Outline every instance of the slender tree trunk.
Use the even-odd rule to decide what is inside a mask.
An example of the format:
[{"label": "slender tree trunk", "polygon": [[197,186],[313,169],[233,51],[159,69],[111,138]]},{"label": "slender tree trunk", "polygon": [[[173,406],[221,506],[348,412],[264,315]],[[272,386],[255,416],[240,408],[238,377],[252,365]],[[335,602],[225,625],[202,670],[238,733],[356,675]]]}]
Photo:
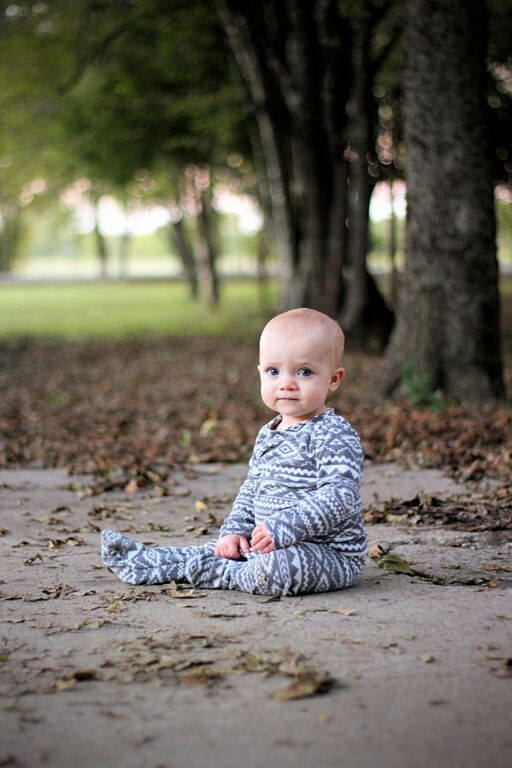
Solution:
[{"label": "slender tree trunk", "polygon": [[122,280],[127,277],[131,242],[132,242],[132,234],[126,229],[120,237],[119,246],[119,276]]},{"label": "slender tree trunk", "polygon": [[99,225],[99,212],[98,205],[96,205],[96,212],[95,219],[94,234],[96,245],[96,250],[99,262],[100,275],[100,279],[103,280],[107,279],[107,273],[108,251],[106,239],[100,230]]},{"label": "slender tree trunk", "polygon": [[389,183],[390,197],[389,239],[388,240],[388,252],[390,267],[390,279],[391,283],[390,287],[391,305],[395,309],[397,305],[399,282],[398,271],[396,258],[397,254],[397,219],[395,211],[394,183],[392,178]]},{"label": "slender tree trunk", "polygon": [[178,220],[172,221],[169,225],[169,234],[171,250],[177,253],[182,266],[185,277],[189,286],[190,296],[195,301],[198,297],[198,283],[197,268],[193,252],[188,239],[183,220],[182,218]]},{"label": "slender tree trunk", "polygon": [[198,223],[200,238],[197,250],[197,259],[203,298],[210,307],[216,307],[219,302],[219,280],[217,268],[217,250],[216,246],[210,188],[209,187],[200,191],[200,210]]},{"label": "slender tree trunk", "polygon": [[408,206],[405,274],[400,296],[398,320],[380,379],[380,392],[389,393],[398,388],[404,368],[414,364],[430,389],[441,388],[450,395],[463,399],[478,401],[502,395],[504,391],[500,347],[498,277],[495,241],[495,216],[484,98],[485,68],[486,14],[483,0],[407,0],[406,36],[405,119]]},{"label": "slender tree trunk", "polygon": [[269,251],[267,239],[264,232],[260,231],[257,238],[257,271],[258,299],[259,305],[262,310],[266,311],[270,308],[269,283],[267,267],[268,257]]},{"label": "slender tree trunk", "polygon": [[6,207],[2,212],[2,227],[0,231],[0,271],[10,271],[16,260],[19,245],[23,230],[20,212],[15,206]]}]

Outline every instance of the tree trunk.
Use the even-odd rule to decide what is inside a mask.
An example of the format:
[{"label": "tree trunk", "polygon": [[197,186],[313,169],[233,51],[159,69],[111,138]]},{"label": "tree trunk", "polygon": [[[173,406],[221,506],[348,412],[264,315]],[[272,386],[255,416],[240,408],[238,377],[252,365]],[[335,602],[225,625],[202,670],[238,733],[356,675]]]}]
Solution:
[{"label": "tree trunk", "polygon": [[183,218],[173,221],[169,225],[169,233],[171,249],[176,252],[181,262],[184,274],[189,286],[190,296],[195,301],[198,297],[198,282],[197,269],[193,252],[188,240],[184,225]]},{"label": "tree trunk", "polygon": [[368,242],[368,224],[371,189],[368,171],[368,158],[370,151],[371,117],[370,99],[371,95],[369,54],[371,33],[369,3],[363,0],[354,22],[353,51],[353,94],[350,102],[353,154],[353,158],[349,166],[349,177],[350,183],[348,200],[349,204],[348,258],[346,298],[342,309],[341,322],[355,348],[365,348],[364,312],[367,302],[367,288],[366,261]]},{"label": "tree trunk", "polygon": [[215,240],[210,191],[209,187],[200,189],[200,209],[198,223],[200,239],[197,249],[197,259],[199,270],[199,277],[204,301],[211,307],[216,307],[219,302],[219,279],[217,269],[217,250]]},{"label": "tree trunk", "polygon": [[268,312],[271,306],[271,302],[269,290],[269,278],[267,269],[268,255],[269,251],[268,246],[268,242],[264,232],[260,231],[257,237],[257,273],[258,295],[258,302],[261,310]]},{"label": "tree trunk", "polygon": [[126,229],[122,234],[119,241],[119,278],[124,280],[127,276],[131,242],[132,242],[132,236],[127,227]]},{"label": "tree trunk", "polygon": [[396,308],[398,302],[399,288],[399,278],[397,264],[397,220],[395,208],[394,182],[392,178],[389,183],[390,197],[389,239],[388,240],[388,251],[390,267],[390,299],[392,308]]},{"label": "tree trunk", "polygon": [[495,241],[495,216],[484,98],[486,16],[483,0],[408,0],[406,24],[405,126],[408,208],[406,232],[406,266],[399,304],[398,320],[380,379],[380,392],[389,394],[399,386],[406,370],[414,364],[429,390],[442,389],[451,396],[476,402],[504,394],[500,348],[498,277]]},{"label": "tree trunk", "polygon": [[94,232],[96,246],[96,250],[99,262],[99,276],[101,280],[107,279],[107,273],[108,251],[106,240],[99,227],[99,213],[98,206],[97,204],[96,209]]},{"label": "tree trunk", "polygon": [[255,124],[255,158],[260,160],[258,171],[263,191],[262,198],[268,202],[267,217],[278,259],[282,288],[281,303],[283,308],[306,305],[335,314],[341,293],[342,267],[345,260],[346,180],[346,162],[343,157],[343,135],[350,78],[351,34],[349,25],[338,13],[336,0],[326,0],[307,3],[286,3],[267,0],[252,5],[241,0],[217,0],[217,6]]}]

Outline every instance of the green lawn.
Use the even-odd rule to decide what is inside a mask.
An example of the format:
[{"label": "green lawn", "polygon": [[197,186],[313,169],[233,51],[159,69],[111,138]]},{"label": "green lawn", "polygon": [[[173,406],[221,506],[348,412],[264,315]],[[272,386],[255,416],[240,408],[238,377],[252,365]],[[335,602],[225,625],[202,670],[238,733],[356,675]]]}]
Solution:
[{"label": "green lawn", "polygon": [[[0,337],[34,335],[55,336],[72,339],[89,336],[119,338],[147,333],[163,335],[222,334],[239,335],[254,332],[261,328],[262,319],[272,310],[272,303],[265,312],[260,303],[256,281],[232,281],[222,285],[222,301],[218,311],[212,311],[189,299],[187,288],[182,282],[150,282],[31,285],[9,284],[0,286]],[[275,286],[269,284],[269,302],[275,300],[276,293]]]}]

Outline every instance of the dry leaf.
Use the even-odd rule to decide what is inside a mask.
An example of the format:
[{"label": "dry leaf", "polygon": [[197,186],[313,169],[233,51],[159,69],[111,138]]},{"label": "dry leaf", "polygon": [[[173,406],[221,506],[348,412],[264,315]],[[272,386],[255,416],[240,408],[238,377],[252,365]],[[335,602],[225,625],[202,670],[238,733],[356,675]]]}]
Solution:
[{"label": "dry leaf", "polygon": [[187,585],[178,584],[174,581],[164,588],[160,590],[160,592],[172,598],[185,599],[201,598],[205,596],[205,592],[199,592]]},{"label": "dry leaf", "polygon": [[334,682],[326,673],[320,673],[312,671],[300,675],[291,683],[283,688],[279,689],[271,694],[271,698],[280,701],[285,701],[309,697],[327,692],[332,686]]},{"label": "dry leaf", "polygon": [[43,562],[43,558],[41,554],[40,553],[36,553],[35,555],[31,557],[24,561],[24,565],[32,565],[35,563],[39,562]]},{"label": "dry leaf", "polygon": [[398,555],[394,554],[389,554],[384,556],[378,561],[377,565],[384,570],[410,575],[415,575],[415,571],[411,567],[410,563],[405,560]]},{"label": "dry leaf", "polygon": [[373,559],[378,559],[382,557],[385,553],[385,550],[383,546],[379,544],[376,544],[370,548],[368,552],[368,556]]},{"label": "dry leaf", "polygon": [[209,663],[205,661],[202,666],[198,666],[185,673],[180,675],[180,680],[185,683],[194,685],[199,684],[203,684],[210,687],[222,677],[221,673],[213,669],[209,666],[205,666]]},{"label": "dry leaf", "polygon": [[494,675],[501,678],[512,678],[512,657],[509,657],[503,662],[501,666],[496,669],[491,670]]}]

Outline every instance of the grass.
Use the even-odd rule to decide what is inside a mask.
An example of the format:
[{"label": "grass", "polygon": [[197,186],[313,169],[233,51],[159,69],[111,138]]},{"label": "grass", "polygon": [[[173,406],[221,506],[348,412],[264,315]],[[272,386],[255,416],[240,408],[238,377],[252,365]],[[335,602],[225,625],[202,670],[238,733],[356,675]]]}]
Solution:
[{"label": "grass", "polygon": [[[186,285],[180,281],[134,282],[100,282],[49,284],[0,284],[0,337],[41,336],[75,339],[86,337],[118,339],[147,334],[164,335],[225,335],[239,337],[258,332],[265,317],[271,313],[277,299],[277,285],[269,282],[266,300],[262,307],[257,281],[252,280],[226,281],[221,287],[222,299],[219,309],[215,311],[190,300]],[[508,303],[512,297],[512,276],[505,276],[500,282],[502,298]]]},{"label": "grass", "polygon": [[73,339],[85,337],[99,337],[117,339],[144,334],[169,335],[215,334],[243,335],[260,330],[263,318],[271,311],[276,292],[275,286],[270,284],[268,290],[268,307],[262,307],[256,281],[233,281],[221,285],[222,301],[219,310],[212,310],[190,300],[186,285],[180,282],[165,281],[161,282],[149,282],[25,285],[9,284],[0,286],[0,302],[2,309],[0,320],[0,337],[45,336]]}]

